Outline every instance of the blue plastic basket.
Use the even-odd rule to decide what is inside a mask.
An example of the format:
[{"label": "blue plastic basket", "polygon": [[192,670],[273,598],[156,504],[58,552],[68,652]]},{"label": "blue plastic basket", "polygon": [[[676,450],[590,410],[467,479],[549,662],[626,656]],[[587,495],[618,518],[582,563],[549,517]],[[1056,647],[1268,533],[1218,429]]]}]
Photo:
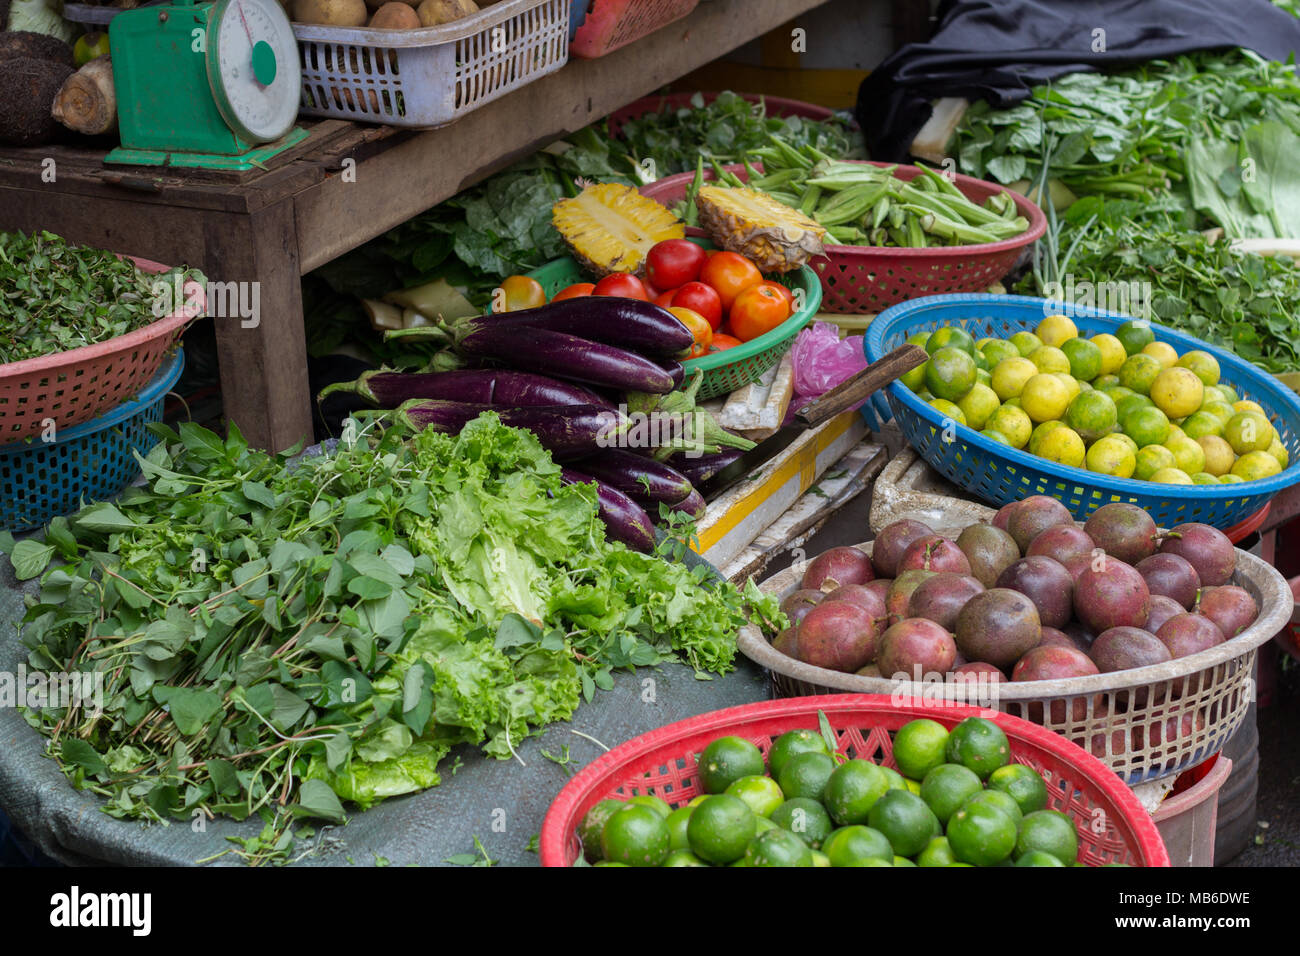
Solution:
[{"label": "blue plastic basket", "polygon": [[[1162,528],[1197,520],[1223,529],[1234,525],[1261,509],[1276,492],[1300,481],[1300,396],[1270,375],[1226,351],[1153,323],[1156,340],[1170,343],[1181,353],[1198,348],[1213,354],[1220,364],[1222,381],[1232,386],[1242,398],[1258,402],[1267,412],[1289,454],[1291,463],[1280,474],[1264,480],[1224,485],[1171,485],[1107,476],[1056,463],[990,440],[964,425],[957,425],[945,441],[944,416],[899,382],[891,383],[886,393],[887,405],[877,392],[873,412],[884,420],[895,417],[907,441],[930,466],[961,488],[997,506],[1040,493],[1060,499],[1079,521],[1101,506],[1114,501],[1133,502],[1148,511]],[[1113,331],[1133,317],[1096,309],[1022,296],[961,294],[923,297],[885,309],[869,326],[863,343],[869,362],[902,345],[913,332],[960,326],[977,339],[988,336],[1005,338],[1017,331],[1030,330],[1046,315],[1065,311],[1086,336]]]},{"label": "blue plastic basket", "polygon": [[159,441],[146,429],[148,423],[161,421],[165,394],[175,385],[183,368],[183,352],[179,350],[165,361],[139,395],[103,415],[56,434],[55,441],[28,440],[0,447],[0,528],[18,533],[40,527],[54,517],[75,512],[84,503],[113,498],[140,473],[132,452],[146,454]]}]

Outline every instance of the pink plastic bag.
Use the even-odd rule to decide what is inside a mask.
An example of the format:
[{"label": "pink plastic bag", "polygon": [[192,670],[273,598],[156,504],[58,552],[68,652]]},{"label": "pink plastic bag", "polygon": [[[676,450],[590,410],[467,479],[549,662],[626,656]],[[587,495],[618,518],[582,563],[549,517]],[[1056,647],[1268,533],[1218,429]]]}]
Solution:
[{"label": "pink plastic bag", "polygon": [[837,326],[826,322],[816,322],[799,334],[792,349],[792,356],[795,393],[802,399],[816,398],[867,366],[861,334],[840,340]]}]

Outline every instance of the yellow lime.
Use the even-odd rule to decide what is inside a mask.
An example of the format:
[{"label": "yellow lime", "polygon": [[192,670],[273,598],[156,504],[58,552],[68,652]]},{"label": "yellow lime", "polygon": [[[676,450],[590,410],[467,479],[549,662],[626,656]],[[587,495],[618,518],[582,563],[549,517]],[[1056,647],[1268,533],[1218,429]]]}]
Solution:
[{"label": "yellow lime", "polygon": [[1119,339],[1108,333],[1102,333],[1093,336],[1088,340],[1098,347],[1101,357],[1100,374],[1104,376],[1116,373],[1127,357],[1127,353]]},{"label": "yellow lime", "polygon": [[1174,454],[1162,445],[1158,444],[1149,444],[1138,451],[1135,461],[1134,477],[1140,480],[1150,480],[1155,473],[1163,469],[1171,469],[1176,467]]},{"label": "yellow lime", "polygon": [[1228,442],[1218,435],[1205,435],[1195,439],[1201,447],[1205,458],[1204,471],[1215,476],[1221,476],[1230,471],[1236,456]]},{"label": "yellow lime", "polygon": [[949,419],[963,425],[967,424],[964,414],[960,408],[952,402],[941,398],[935,398],[928,403],[939,412],[944,419]]},{"label": "yellow lime", "polygon": [[1207,400],[1204,401],[1199,412],[1210,415],[1217,419],[1221,425],[1226,423],[1233,415],[1237,413],[1230,403],[1219,400],[1210,400],[1207,395]]},{"label": "yellow lime", "polygon": [[987,385],[976,383],[965,396],[960,399],[957,404],[964,416],[968,426],[977,430],[984,428],[990,416],[1000,405],[997,394]]},{"label": "yellow lime", "polygon": [[1169,467],[1171,468],[1163,468],[1154,473],[1149,480],[1159,483],[1180,484],[1188,485],[1192,484],[1191,478],[1188,474],[1177,468]]},{"label": "yellow lime", "polygon": [[1102,374],[1102,353],[1100,347],[1092,340],[1080,338],[1069,338],[1058,347],[1066,356],[1070,366],[1069,371],[1072,376],[1084,382],[1090,381]]},{"label": "yellow lime", "polygon": [[1023,409],[1004,404],[991,414],[985,424],[985,433],[995,431],[1003,435],[1011,446],[1017,448],[1024,448],[1031,436],[1033,423]]},{"label": "yellow lime", "polygon": [[1205,454],[1199,443],[1185,435],[1168,438],[1163,444],[1175,455],[1176,467],[1189,475],[1205,470]]},{"label": "yellow lime", "polygon": [[1237,392],[1232,386],[1220,380],[1220,383],[1216,386],[1222,395],[1222,400],[1230,404],[1235,404],[1239,399]]},{"label": "yellow lime", "polygon": [[1135,457],[1139,450],[1137,442],[1130,437],[1126,435],[1121,431],[1115,431],[1111,436],[1104,436],[1112,438],[1121,442],[1132,451]]},{"label": "yellow lime", "polygon": [[1140,353],[1131,356],[1125,360],[1118,373],[1120,384],[1139,394],[1146,395],[1162,369],[1160,362],[1155,357]]},{"label": "yellow lime", "polygon": [[908,336],[907,343],[915,345],[926,350],[930,333],[926,331],[917,331]]},{"label": "yellow lime", "polygon": [[1275,434],[1274,440],[1266,452],[1275,458],[1279,463],[1284,470],[1289,463],[1289,453],[1278,437]]},{"label": "yellow lime", "polygon": [[981,431],[982,436],[990,440],[1010,447],[1011,443],[1007,437],[999,431],[987,429]]},{"label": "yellow lime", "polygon": [[1179,424],[1171,421],[1168,438],[1185,437],[1185,432]]},{"label": "yellow lime", "polygon": [[927,361],[903,374],[899,379],[902,384],[913,391],[918,393],[924,389],[925,385],[925,375],[928,362]]},{"label": "yellow lime", "polygon": [[1274,428],[1261,413],[1253,411],[1240,411],[1224,425],[1223,436],[1239,456],[1254,451],[1265,451],[1270,447],[1275,437]]},{"label": "yellow lime", "polygon": [[1217,386],[1220,374],[1220,365],[1213,355],[1203,350],[1192,350],[1177,359],[1176,366],[1191,369],[1205,386]]},{"label": "yellow lime", "polygon": [[1045,437],[1055,430],[1066,427],[1064,423],[1058,420],[1044,421],[1035,427],[1027,443],[1027,450],[1032,454],[1039,455],[1039,448]]},{"label": "yellow lime", "polygon": [[1223,484],[1240,483],[1246,480],[1237,475],[1230,473],[1219,476],[1219,483]]},{"label": "yellow lime", "polygon": [[1204,485],[1219,485],[1218,477],[1206,472],[1198,472],[1191,475],[1193,484]]},{"label": "yellow lime", "polygon": [[1085,460],[1088,471],[1124,478],[1128,478],[1133,475],[1136,465],[1136,457],[1133,451],[1119,436],[1109,436],[1097,440],[1087,451]]},{"label": "yellow lime", "polygon": [[[974,360],[969,353],[957,347],[946,346],[931,353],[931,357],[926,364],[925,379],[926,387],[937,398],[955,402],[965,395],[975,383],[976,366]],[[939,333],[946,330],[941,329],[931,336],[931,342]]]},{"label": "yellow lime", "polygon": [[1161,410],[1153,406],[1140,407],[1130,410],[1120,418],[1120,424],[1123,431],[1138,444],[1140,448],[1153,444],[1163,444],[1168,440],[1171,427],[1167,417]]},{"label": "yellow lime", "polygon": [[1253,412],[1267,416],[1262,406],[1254,401],[1246,400],[1239,400],[1231,403],[1235,412]]},{"label": "yellow lime", "polygon": [[1100,374],[1093,382],[1094,386],[1101,389],[1120,387],[1117,374]]},{"label": "yellow lime", "polygon": [[1192,369],[1173,367],[1163,370],[1157,375],[1151,386],[1149,394],[1156,405],[1172,419],[1181,418],[1191,415],[1202,405],[1204,384]]},{"label": "yellow lime", "polygon": [[1277,474],[1283,469],[1280,463],[1265,451],[1250,451],[1238,458],[1231,470],[1231,474],[1237,475],[1245,481],[1252,481],[1267,478]]},{"label": "yellow lime", "polygon": [[1153,341],[1142,348],[1142,353],[1157,359],[1163,368],[1173,368],[1178,358],[1176,350],[1169,343]]},{"label": "yellow lime", "polygon": [[1121,421],[1132,409],[1139,407],[1153,407],[1154,403],[1147,396],[1138,394],[1121,386],[1112,391],[1101,390],[1110,396],[1116,403],[1118,417]]},{"label": "yellow lime", "polygon": [[928,352],[933,356],[940,348],[953,347],[965,352],[973,357],[975,352],[975,343],[970,334],[963,329],[953,326],[947,326],[931,332],[925,347]]},{"label": "yellow lime", "polygon": [[991,387],[1003,402],[1021,395],[1026,382],[1039,372],[1037,368],[1029,359],[1022,357],[1010,357],[999,362],[993,369]]},{"label": "yellow lime", "polygon": [[1009,340],[1018,350],[1022,357],[1026,357],[1043,344],[1041,339],[1033,333],[1026,330],[1022,330],[1013,334]]},{"label": "yellow lime", "polygon": [[987,338],[981,340],[978,345],[979,351],[983,354],[989,365],[990,369],[995,368],[998,363],[1005,358],[1017,357],[1021,354],[1014,344],[1004,339]]},{"label": "yellow lime", "polygon": [[976,383],[991,387],[991,372],[985,368],[977,368],[976,373]]},{"label": "yellow lime", "polygon": [[1056,377],[1065,385],[1071,401],[1080,394],[1083,389],[1082,384],[1068,373],[1051,373]]},{"label": "yellow lime", "polygon": [[1052,346],[1044,345],[1035,350],[1029,356],[1030,361],[1035,365],[1040,372],[1065,373],[1070,373],[1070,363],[1064,352],[1060,349]]},{"label": "yellow lime", "polygon": [[1035,333],[1045,345],[1060,347],[1065,341],[1078,336],[1078,328],[1071,319],[1064,315],[1057,314],[1045,317],[1035,329]]},{"label": "yellow lime", "polygon": [[1025,384],[1020,396],[1023,409],[1034,422],[1043,422],[1061,418],[1070,402],[1070,393],[1064,384],[1053,375],[1040,373],[1030,378]]},{"label": "yellow lime", "polygon": [[1081,467],[1085,460],[1086,449],[1082,438],[1069,427],[1063,426],[1048,433],[1039,444],[1038,454],[1048,460],[1075,467]]},{"label": "yellow lime", "polygon": [[1118,416],[1115,404],[1104,392],[1092,390],[1081,393],[1070,402],[1064,420],[1067,425],[1076,431],[1085,442],[1094,442],[1111,432],[1117,424]]},{"label": "yellow lime", "polygon": [[1212,413],[1200,410],[1187,417],[1181,426],[1185,434],[1190,438],[1198,441],[1201,437],[1221,435],[1224,423]]},{"label": "yellow lime", "polygon": [[1154,341],[1154,334],[1148,320],[1133,320],[1122,324],[1115,334],[1129,356],[1140,353],[1143,348]]}]

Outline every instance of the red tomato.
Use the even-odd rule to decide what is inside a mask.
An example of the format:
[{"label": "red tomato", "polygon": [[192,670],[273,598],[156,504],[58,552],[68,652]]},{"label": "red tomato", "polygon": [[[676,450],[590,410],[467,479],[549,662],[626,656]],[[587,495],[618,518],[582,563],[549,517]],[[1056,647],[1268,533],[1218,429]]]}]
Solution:
[{"label": "red tomato", "polygon": [[745,290],[736,298],[729,315],[729,323],[736,337],[747,342],[777,327],[791,315],[789,305],[781,295],[770,288],[759,286]]},{"label": "red tomato", "polygon": [[523,275],[512,275],[503,280],[499,288],[494,295],[493,311],[508,312],[536,308],[546,304],[546,296],[543,288],[537,280]]},{"label": "red tomato", "polygon": [[756,266],[748,259],[736,253],[723,251],[709,257],[700,274],[700,280],[713,287],[720,297],[722,308],[728,311],[739,295],[746,290],[762,282],[763,278]]},{"label": "red tomato", "polygon": [[766,287],[770,287],[783,297],[786,301],[792,314],[795,310],[794,305],[794,296],[790,289],[778,282],[771,280],[766,280],[759,285]]},{"label": "red tomato", "polygon": [[722,302],[716,290],[701,281],[693,281],[685,284],[675,291],[672,304],[693,310],[704,317],[715,331],[719,328],[722,322]]},{"label": "red tomato", "polygon": [[692,310],[684,307],[670,307],[669,311],[686,325],[694,337],[695,341],[690,350],[687,358],[697,358],[707,354],[710,350],[713,335],[712,328],[706,319]]},{"label": "red tomato", "polygon": [[649,301],[644,284],[638,277],[629,274],[617,273],[605,277],[596,283],[591,294],[595,296],[608,296],[632,298]]},{"label": "red tomato", "polygon": [[573,298],[590,296],[595,288],[594,284],[590,283],[577,283],[566,287],[557,293],[551,301],[558,301]]},{"label": "red tomato", "polygon": [[707,257],[702,247],[686,239],[669,239],[657,243],[649,250],[646,260],[646,273],[648,281],[661,288],[675,288],[698,278]]},{"label": "red tomato", "polygon": [[720,351],[735,347],[743,344],[740,339],[730,335],[722,333],[714,333],[712,340],[712,344],[711,351]]},{"label": "red tomato", "polygon": [[666,309],[673,304],[672,300],[678,290],[676,289],[671,289],[661,293],[653,299],[656,305]]}]

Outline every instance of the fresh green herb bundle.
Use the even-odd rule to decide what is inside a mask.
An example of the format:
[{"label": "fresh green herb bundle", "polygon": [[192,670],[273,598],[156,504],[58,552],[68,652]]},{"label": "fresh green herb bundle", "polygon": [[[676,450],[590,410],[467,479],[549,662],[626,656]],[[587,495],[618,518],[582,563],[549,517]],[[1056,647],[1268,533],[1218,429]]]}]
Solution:
[{"label": "fresh green herb bundle", "polygon": [[59,236],[44,231],[30,236],[22,233],[0,233],[0,363],[15,362],[105,341],[146,326],[160,317],[155,311],[155,283],[163,282],[169,290],[175,288],[176,275],[201,277],[197,272],[175,269],[160,275],[148,275],[112,252],[71,245]]},{"label": "fresh green herb bundle", "polygon": [[387,432],[300,462],[250,449],[233,427],[225,440],[194,425],[158,429],[163,441],[141,462],[149,484],[50,524],[44,543],[28,539],[10,548],[18,578],[42,577],[20,633],[33,667],[56,672],[92,671],[103,679],[103,713],[87,706],[27,712],[29,722],[50,737],[49,750],[75,785],[103,795],[112,816],[158,820],[190,818],[195,812],[264,819],[265,831],[238,851],[252,862],[287,860],[295,818],[343,822],[343,800],[362,806],[439,783],[439,763],[458,743],[481,745],[491,756],[509,757],[517,743],[613,685],[612,670],[682,659],[702,677],[730,669],[747,608],[772,622],[781,618],[774,602],[757,591],[704,580],[704,571],[606,542],[592,485],[561,485],[559,469],[533,436],[486,414],[455,436]]}]

